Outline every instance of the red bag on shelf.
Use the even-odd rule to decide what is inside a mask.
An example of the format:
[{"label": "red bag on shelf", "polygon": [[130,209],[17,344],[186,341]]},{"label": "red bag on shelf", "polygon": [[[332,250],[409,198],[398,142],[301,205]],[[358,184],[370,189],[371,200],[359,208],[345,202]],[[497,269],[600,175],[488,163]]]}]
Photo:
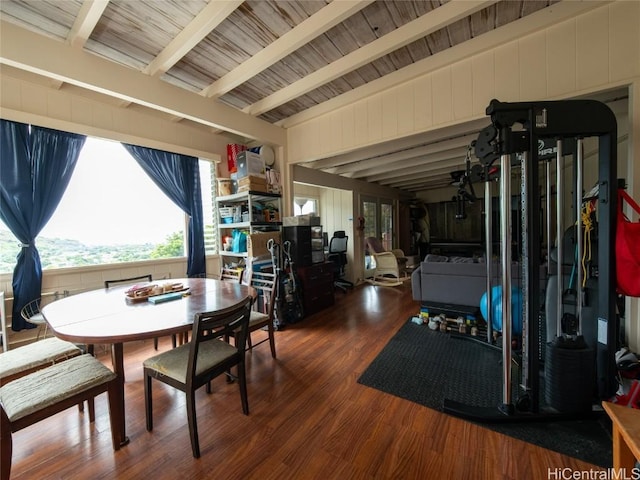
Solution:
[{"label": "red bag on shelf", "polygon": [[640,207],[627,193],[624,189],[618,189],[618,206],[616,240],[616,253],[617,291],[621,294],[634,297],[640,297],[640,222],[631,222],[623,212],[623,204],[625,200],[636,212],[640,214]]},{"label": "red bag on shelf", "polygon": [[239,144],[227,144],[227,164],[229,173],[233,173],[237,172],[237,167],[236,160],[237,154],[243,151],[247,150],[247,146]]}]

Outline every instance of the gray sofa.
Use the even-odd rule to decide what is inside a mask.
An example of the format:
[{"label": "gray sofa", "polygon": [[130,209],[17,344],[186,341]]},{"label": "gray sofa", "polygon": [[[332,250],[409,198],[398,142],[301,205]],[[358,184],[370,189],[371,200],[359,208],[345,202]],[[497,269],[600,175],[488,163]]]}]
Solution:
[{"label": "gray sofa", "polygon": [[[413,299],[419,302],[423,305],[431,303],[449,304],[479,308],[482,295],[486,292],[486,265],[482,259],[478,260],[469,258],[454,257],[450,258],[432,255],[428,255],[412,273],[412,291]],[[500,265],[496,261],[492,266],[492,285],[497,285],[500,271]],[[514,263],[512,267],[512,278],[514,283],[519,283],[521,275],[519,265]]]}]

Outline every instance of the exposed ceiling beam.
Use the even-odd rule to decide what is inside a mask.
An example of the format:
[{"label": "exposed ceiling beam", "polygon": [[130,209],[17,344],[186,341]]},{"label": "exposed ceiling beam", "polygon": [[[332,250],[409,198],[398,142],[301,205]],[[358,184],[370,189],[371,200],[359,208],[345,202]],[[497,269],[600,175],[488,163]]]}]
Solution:
[{"label": "exposed ceiling beam", "polygon": [[247,107],[243,111],[255,115],[260,115],[323,85],[408,44],[487,7],[497,2],[497,0],[453,0],[448,3],[437,8],[400,27],[339,59],[307,76]]},{"label": "exposed ceiling beam", "polygon": [[460,148],[417,157],[390,164],[386,170],[384,167],[379,167],[370,171],[365,173],[364,171],[357,172],[352,175],[352,178],[365,178],[369,181],[376,181],[380,178],[391,178],[402,175],[404,173],[417,167],[422,168],[428,165],[435,165],[444,162],[456,164],[463,163],[466,149]]},{"label": "exposed ceiling beam", "polygon": [[304,162],[304,166],[322,169],[341,166],[350,163],[361,160],[365,160],[387,154],[390,154],[402,150],[429,145],[434,143],[469,135],[476,135],[477,137],[478,132],[490,124],[490,120],[485,117],[476,120],[464,123],[449,125],[444,128],[438,129],[388,142],[382,144],[365,147],[361,147],[354,151],[318,160],[308,162]]},{"label": "exposed ceiling beam", "polygon": [[126,67],[81,50],[76,49],[67,44],[35,33],[0,19],[0,63],[65,82],[84,88],[190,120],[249,138],[277,145],[286,145],[286,133],[284,129],[211,99],[204,99],[198,95]]},{"label": "exposed ceiling beam", "polygon": [[422,161],[429,156],[441,152],[448,152],[448,155],[453,156],[457,155],[463,148],[462,155],[466,154],[466,149],[472,140],[478,139],[476,134],[418,147],[399,151],[390,154],[381,156],[370,159],[362,160],[329,170],[332,173],[341,174],[351,172],[357,172],[357,176],[363,176],[389,170],[401,165],[416,159],[423,159],[417,161]]},{"label": "exposed ceiling beam", "polygon": [[165,73],[200,42],[235,10],[243,3],[243,0],[211,0],[209,4],[172,40],[144,70],[146,74],[157,77]]},{"label": "exposed ceiling beam", "polygon": [[404,185],[400,187],[393,187],[396,188],[400,188],[405,191],[417,192],[439,188],[449,187],[451,179],[444,176],[436,177],[430,178],[424,181]]},{"label": "exposed ceiling beam", "polygon": [[257,53],[237,67],[204,89],[200,93],[207,97],[218,98],[260,73],[309,42],[370,4],[374,0],[359,0],[357,1],[334,1],[329,4]]},{"label": "exposed ceiling beam", "polygon": [[69,44],[76,48],[82,48],[95,28],[104,11],[108,7],[109,0],[85,0],[83,3],[67,37]]},{"label": "exposed ceiling beam", "polygon": [[464,166],[464,159],[456,158],[451,159],[443,159],[430,163],[426,163],[408,168],[383,174],[375,175],[366,178],[367,181],[384,184],[387,184],[404,179],[409,180],[424,174],[435,172],[443,170],[449,172],[458,168],[455,167]]},{"label": "exposed ceiling beam", "polygon": [[614,0],[590,1],[582,1],[562,0],[549,8],[546,8],[496,29],[483,34],[428,57],[343,94],[277,122],[278,125],[288,128],[337,110],[346,105],[350,105],[405,82],[447,66],[482,52],[525,36],[531,33],[580,15],[609,3]]}]

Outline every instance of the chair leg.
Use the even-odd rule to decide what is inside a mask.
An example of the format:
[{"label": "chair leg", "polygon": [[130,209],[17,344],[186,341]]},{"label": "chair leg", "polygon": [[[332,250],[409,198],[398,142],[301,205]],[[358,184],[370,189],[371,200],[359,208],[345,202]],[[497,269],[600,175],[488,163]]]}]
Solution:
[{"label": "chair leg", "polygon": [[268,330],[269,342],[272,356],[275,360],[276,356],[275,337],[274,330],[273,321],[268,326]]},{"label": "chair leg", "polygon": [[153,340],[154,344],[154,348],[157,352],[158,348],[158,338],[156,337],[155,336]]},{"label": "chair leg", "polygon": [[187,409],[188,423],[191,442],[193,457],[198,458],[200,457],[200,453],[198,436],[196,415],[195,406],[195,391],[191,391],[186,393],[187,399]]},{"label": "chair leg", "polygon": [[145,372],[144,375],[144,383],[145,403],[145,407],[146,427],[147,431],[152,431],[153,427],[152,408],[152,388],[151,383],[153,378]]},{"label": "chair leg", "polygon": [[248,399],[247,390],[246,378],[245,369],[245,365],[243,360],[237,366],[238,370],[238,374],[240,390],[241,399],[243,414],[248,415],[249,413]]},{"label": "chair leg", "polygon": [[9,480],[11,471],[12,453],[12,436],[11,425],[5,412],[4,409],[1,409],[0,428],[0,480]]},{"label": "chair leg", "polygon": [[95,400],[93,397],[88,399],[87,400],[89,415],[89,419],[90,423],[96,422],[95,421]]}]

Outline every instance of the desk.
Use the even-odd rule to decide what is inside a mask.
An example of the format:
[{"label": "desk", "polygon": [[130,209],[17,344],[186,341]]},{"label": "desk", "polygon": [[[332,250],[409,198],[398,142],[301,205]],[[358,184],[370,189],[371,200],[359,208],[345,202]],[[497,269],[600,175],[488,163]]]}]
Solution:
[{"label": "desk", "polygon": [[[76,343],[91,344],[111,344],[113,369],[119,379],[119,394],[123,413],[125,413],[123,347],[123,342],[136,341],[191,331],[195,314],[201,312],[210,312],[238,305],[248,296],[256,296],[255,290],[249,286],[207,278],[168,279],[172,283],[180,283],[189,288],[189,294],[177,300],[156,304],[144,301],[135,303],[126,300],[125,292],[129,286],[95,290],[60,299],[45,306],[42,312],[52,331],[59,338]],[[121,445],[127,445],[125,414],[120,430]]]},{"label": "desk", "polygon": [[640,410],[635,409],[605,401],[601,404],[613,422],[613,469],[625,468],[628,476],[630,475],[635,465],[636,460],[640,460]]}]

